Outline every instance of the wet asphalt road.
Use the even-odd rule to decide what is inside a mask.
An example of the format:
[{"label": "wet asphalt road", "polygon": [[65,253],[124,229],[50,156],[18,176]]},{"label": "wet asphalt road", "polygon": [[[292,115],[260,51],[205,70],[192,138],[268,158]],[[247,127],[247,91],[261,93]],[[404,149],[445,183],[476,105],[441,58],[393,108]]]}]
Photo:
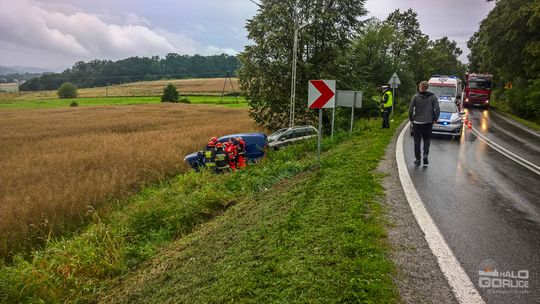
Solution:
[{"label": "wet asphalt road", "polygon": [[[482,296],[486,303],[540,303],[540,176],[490,147],[467,128],[460,140],[439,137],[432,139],[430,155],[430,164],[428,168],[414,166],[413,138],[407,134],[404,139],[404,151],[408,169],[412,180],[427,209],[463,268]],[[540,165],[540,135],[526,131],[489,110],[469,109],[468,114],[474,128],[485,136],[506,149],[536,165]],[[482,288],[479,284],[481,264],[488,259],[494,262],[499,272],[513,271],[515,276],[519,270],[529,270],[528,288]]]}]

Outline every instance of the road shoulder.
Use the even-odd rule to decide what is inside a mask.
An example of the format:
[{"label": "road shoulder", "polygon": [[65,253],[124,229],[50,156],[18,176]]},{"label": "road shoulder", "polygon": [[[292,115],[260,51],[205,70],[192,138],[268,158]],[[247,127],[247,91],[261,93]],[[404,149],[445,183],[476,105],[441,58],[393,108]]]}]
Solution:
[{"label": "road shoulder", "polygon": [[387,210],[386,216],[389,223],[388,232],[388,240],[391,246],[390,257],[396,265],[396,273],[393,277],[403,303],[457,303],[449,285],[440,269],[436,259],[432,253],[411,211],[400,182],[395,155],[397,140],[398,136],[405,124],[405,122],[396,132],[385,153],[385,157],[380,163],[377,171],[384,175],[383,183],[386,193],[384,204]]}]

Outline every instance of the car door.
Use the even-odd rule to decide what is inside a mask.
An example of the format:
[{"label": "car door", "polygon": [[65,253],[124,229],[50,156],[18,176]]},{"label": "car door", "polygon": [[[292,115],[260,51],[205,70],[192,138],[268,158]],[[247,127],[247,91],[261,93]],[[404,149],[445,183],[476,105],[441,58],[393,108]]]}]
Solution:
[{"label": "car door", "polygon": [[289,130],[282,135],[280,137],[278,146],[280,147],[283,146],[287,146],[293,143],[294,141],[294,135],[293,130]]},{"label": "car door", "polygon": [[307,137],[307,132],[305,128],[295,129],[294,132],[295,142],[298,142],[306,139]]}]

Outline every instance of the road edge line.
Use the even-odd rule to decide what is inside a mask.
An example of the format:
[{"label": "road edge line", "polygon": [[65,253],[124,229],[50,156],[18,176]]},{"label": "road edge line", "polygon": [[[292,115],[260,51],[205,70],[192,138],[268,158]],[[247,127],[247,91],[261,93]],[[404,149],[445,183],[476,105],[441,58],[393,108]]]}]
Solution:
[{"label": "road edge line", "polygon": [[431,217],[427,211],[424,204],[416,190],[408,172],[403,151],[403,138],[405,133],[409,126],[410,122],[408,122],[399,135],[396,148],[396,159],[398,170],[399,178],[408,203],[415,218],[422,231],[430,249],[436,258],[440,268],[452,290],[456,299],[460,303],[485,303],[472,282],[461,266]]},{"label": "road edge line", "polygon": [[496,143],[492,140],[482,134],[476,129],[473,127],[471,127],[472,133],[478,138],[483,141],[492,148],[503,155],[533,172],[540,176],[540,167],[533,163],[523,158],[503,147]]}]

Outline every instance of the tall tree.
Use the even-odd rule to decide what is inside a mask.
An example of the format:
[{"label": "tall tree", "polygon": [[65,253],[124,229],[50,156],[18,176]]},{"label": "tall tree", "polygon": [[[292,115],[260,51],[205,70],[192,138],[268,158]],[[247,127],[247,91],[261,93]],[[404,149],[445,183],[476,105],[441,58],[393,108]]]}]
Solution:
[{"label": "tall tree", "polygon": [[340,66],[339,58],[346,52],[361,23],[359,18],[366,14],[363,0],[319,0],[315,1],[303,0],[262,0],[256,16],[247,22],[248,37],[255,43],[246,47],[239,57],[242,65],[238,73],[241,86],[246,93],[251,109],[251,116],[259,123],[272,129],[282,127],[287,124],[289,112],[293,39],[295,25],[309,23],[299,34],[296,106],[296,117],[299,122],[308,122],[314,117],[313,112],[307,110],[307,80],[317,78],[343,79],[348,76],[339,74]]},{"label": "tall tree", "polygon": [[391,43],[391,53],[392,53],[394,62],[400,63],[404,58],[413,48],[425,35],[421,32],[419,23],[417,17],[417,13],[410,8],[408,10],[402,12],[398,9],[395,10],[386,18],[385,23],[393,27],[397,33],[394,37],[394,39]]},{"label": "tall tree", "polygon": [[523,117],[540,121],[540,78],[540,1],[520,0],[497,0],[494,8],[482,22],[479,29],[469,41],[468,45],[471,50],[470,58],[470,70],[493,73],[499,83],[513,82],[513,90],[504,91],[500,90],[498,95],[502,101],[506,101],[514,113]]}]

